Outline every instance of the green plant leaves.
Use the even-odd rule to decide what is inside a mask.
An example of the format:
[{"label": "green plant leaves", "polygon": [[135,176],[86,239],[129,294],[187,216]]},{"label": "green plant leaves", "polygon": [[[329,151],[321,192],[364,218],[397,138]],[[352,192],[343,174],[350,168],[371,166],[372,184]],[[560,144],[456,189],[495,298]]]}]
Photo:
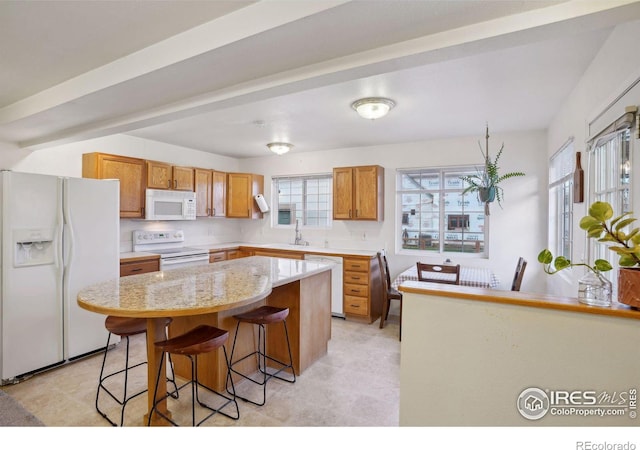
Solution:
[{"label": "green plant leaves", "polygon": [[543,264],[550,264],[553,260],[553,256],[551,252],[547,249],[543,249],[539,254],[538,257],[538,261]]},{"label": "green plant leaves", "polygon": [[601,259],[598,259],[594,262],[594,266],[598,271],[603,272],[609,271],[613,269],[613,268],[609,262],[605,260]]},{"label": "green plant leaves", "polygon": [[613,210],[610,204],[606,202],[596,201],[590,206],[589,211],[589,215],[594,218],[599,222],[604,222],[609,219],[613,216]]}]

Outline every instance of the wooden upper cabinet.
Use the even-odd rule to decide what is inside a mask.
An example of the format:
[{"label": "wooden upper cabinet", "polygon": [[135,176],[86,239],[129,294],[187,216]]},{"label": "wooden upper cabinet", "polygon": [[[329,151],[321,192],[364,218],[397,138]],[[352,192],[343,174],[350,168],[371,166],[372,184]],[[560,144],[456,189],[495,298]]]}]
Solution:
[{"label": "wooden upper cabinet", "polygon": [[172,166],[171,164],[155,161],[146,161],[147,173],[147,188],[154,189],[167,189],[187,191],[194,191],[194,169],[189,167]]},{"label": "wooden upper cabinet", "polygon": [[227,175],[225,172],[213,171],[212,176],[212,211],[211,215],[215,217],[225,217],[226,215],[227,182]]},{"label": "wooden upper cabinet", "polygon": [[212,193],[212,184],[213,172],[210,170],[196,168],[194,172],[196,200],[196,217],[206,217],[211,215]]},{"label": "wooden upper cabinet", "polygon": [[220,172],[208,169],[195,168],[194,171],[194,188],[196,195],[197,217],[225,217],[226,213],[226,201],[227,181],[225,172]]},{"label": "wooden upper cabinet", "polygon": [[120,218],[144,218],[145,194],[145,188],[146,184],[145,175],[145,161],[141,159],[101,153],[88,153],[83,155],[82,166],[82,176],[86,178],[109,179],[118,179],[120,182]]},{"label": "wooden upper cabinet", "polygon": [[360,166],[352,167],[333,168],[333,220],[370,220],[379,221],[383,220],[384,204],[384,168],[380,166]]},{"label": "wooden upper cabinet", "polygon": [[264,179],[262,175],[243,173],[227,173],[227,204],[226,217],[235,218],[263,218],[262,214],[253,200],[254,196],[260,193],[263,193]]}]

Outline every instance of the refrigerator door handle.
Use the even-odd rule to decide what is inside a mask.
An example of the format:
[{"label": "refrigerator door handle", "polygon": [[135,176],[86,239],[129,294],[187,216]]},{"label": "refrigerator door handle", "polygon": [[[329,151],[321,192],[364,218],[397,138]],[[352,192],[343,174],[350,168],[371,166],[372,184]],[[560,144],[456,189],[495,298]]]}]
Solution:
[{"label": "refrigerator door handle", "polygon": [[[64,252],[63,257],[65,276],[66,279],[67,272],[70,265],[71,259],[73,257],[74,243],[74,231],[72,222],[69,202],[68,197],[68,184],[64,182],[63,195],[63,206],[62,210],[63,214],[64,234],[65,237],[64,242]],[[65,289],[68,287],[65,280]]]}]

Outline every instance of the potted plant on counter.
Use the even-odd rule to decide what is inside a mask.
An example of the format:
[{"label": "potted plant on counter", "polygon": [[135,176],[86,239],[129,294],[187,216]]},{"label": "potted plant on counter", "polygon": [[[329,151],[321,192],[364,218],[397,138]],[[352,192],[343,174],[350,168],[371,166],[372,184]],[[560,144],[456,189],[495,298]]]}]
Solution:
[{"label": "potted plant on counter", "polygon": [[479,201],[485,205],[485,215],[489,215],[489,204],[497,199],[500,206],[502,207],[501,202],[504,198],[504,191],[500,183],[510,178],[518,176],[524,176],[524,172],[511,172],[501,175],[499,173],[499,169],[498,162],[504,149],[504,142],[496,155],[495,159],[492,160],[489,153],[489,133],[487,124],[485,138],[485,150],[478,141],[479,148],[484,160],[484,165],[482,169],[478,169],[476,174],[459,177],[469,185],[463,190],[463,195],[472,192],[477,192]]},{"label": "potted plant on counter", "polygon": [[[597,201],[592,204],[589,209],[589,214],[580,220],[580,228],[586,231],[588,237],[609,245],[609,249],[613,251],[619,255],[618,302],[637,308],[640,307],[640,228],[634,228],[627,232],[625,231],[636,219],[631,216],[631,211],[615,217],[610,203]],[[613,268],[607,261],[600,259],[596,260],[593,266],[584,263],[574,264],[565,258],[560,256],[554,259],[550,251],[545,249],[538,256],[538,261],[543,264],[546,273],[553,274],[567,267],[584,266],[590,269],[589,273],[579,281],[579,300],[584,303],[605,306],[610,305],[610,282],[600,274]],[[604,294],[596,290],[588,292],[580,292],[590,287],[596,289],[595,284],[588,284],[589,281],[594,282],[593,275],[601,282],[606,281],[609,285],[609,297],[608,304],[602,297],[596,298],[598,294]],[[598,289],[606,290],[606,285]],[[591,276],[591,281],[586,277]]]}]

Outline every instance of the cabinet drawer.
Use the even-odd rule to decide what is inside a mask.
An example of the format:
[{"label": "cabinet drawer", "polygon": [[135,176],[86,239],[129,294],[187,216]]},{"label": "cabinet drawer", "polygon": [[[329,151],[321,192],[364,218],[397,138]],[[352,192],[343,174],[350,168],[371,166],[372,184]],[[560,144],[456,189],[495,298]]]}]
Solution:
[{"label": "cabinet drawer", "polygon": [[227,259],[236,259],[242,257],[242,256],[239,250],[229,250],[225,253],[227,253]]},{"label": "cabinet drawer", "polygon": [[368,291],[368,285],[346,284],[344,286],[344,294],[346,295],[362,297],[368,298],[369,289]]},{"label": "cabinet drawer", "polygon": [[344,271],[348,271],[367,272],[369,268],[369,265],[368,261],[358,260],[354,260],[344,259]]},{"label": "cabinet drawer", "polygon": [[367,273],[359,272],[345,272],[344,277],[344,283],[359,284],[368,284],[369,278]]},{"label": "cabinet drawer", "polygon": [[209,258],[209,262],[212,263],[226,260],[226,253],[225,251],[222,251],[218,252],[210,253]]},{"label": "cabinet drawer", "polygon": [[363,297],[359,297],[348,295],[344,295],[344,312],[346,313],[365,316],[368,315],[368,299]]},{"label": "cabinet drawer", "polygon": [[150,272],[159,271],[159,259],[155,260],[141,261],[136,262],[126,263],[120,264],[120,275],[121,277],[138,274],[146,273]]}]

